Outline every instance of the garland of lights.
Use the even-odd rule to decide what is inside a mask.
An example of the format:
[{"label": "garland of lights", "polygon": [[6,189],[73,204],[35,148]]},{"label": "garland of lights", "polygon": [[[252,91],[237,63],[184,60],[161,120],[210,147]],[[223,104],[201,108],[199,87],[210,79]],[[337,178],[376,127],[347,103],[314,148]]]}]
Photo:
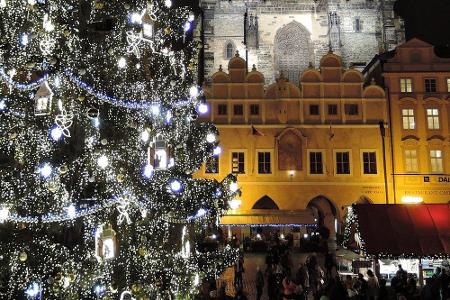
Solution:
[{"label": "garland of lights", "polygon": [[229,175],[221,181],[193,178],[194,174],[207,159],[220,153],[217,129],[211,124],[196,123],[197,114],[208,112],[202,93],[194,83],[198,44],[190,32],[195,16],[186,8],[172,8],[170,0],[91,1],[91,5],[84,5],[77,0],[0,0],[0,150],[0,233],[2,240],[0,247],[0,273],[6,275],[7,280],[0,280],[0,299],[116,299],[125,295],[141,299],[161,299],[190,298],[198,292],[198,287],[203,279],[215,277],[235,261],[239,250],[227,246],[213,251],[200,252],[197,247],[203,230],[217,229],[219,217],[229,208],[229,202],[240,194],[235,176]]}]

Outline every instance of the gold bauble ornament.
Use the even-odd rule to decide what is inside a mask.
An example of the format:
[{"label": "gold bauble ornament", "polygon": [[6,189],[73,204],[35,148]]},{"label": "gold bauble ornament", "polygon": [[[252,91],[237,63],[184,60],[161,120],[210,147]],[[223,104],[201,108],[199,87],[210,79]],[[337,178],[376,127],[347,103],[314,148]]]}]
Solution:
[{"label": "gold bauble ornament", "polygon": [[53,291],[55,292],[59,292],[60,290],[60,289],[59,285],[55,285],[57,284],[53,285]]},{"label": "gold bauble ornament", "polygon": [[113,48],[109,48],[108,50],[108,54],[111,55],[115,54],[114,53],[114,49]]},{"label": "gold bauble ornament", "polygon": [[64,36],[67,37],[70,35],[70,30],[69,29],[65,29],[63,32]]},{"label": "gold bauble ornament", "polygon": [[78,99],[81,103],[82,102],[85,100],[85,96],[78,96],[77,100]]},{"label": "gold bauble ornament", "polygon": [[73,283],[75,281],[76,277],[76,275],[72,273],[69,273],[71,274],[67,274],[69,275],[67,276],[70,283]]},{"label": "gold bauble ornament", "polygon": [[34,68],[36,64],[35,62],[28,62],[26,65],[27,68],[30,69]]},{"label": "gold bauble ornament", "polygon": [[141,284],[137,283],[135,285],[134,283],[131,287],[132,292],[135,293],[139,293],[141,290]]},{"label": "gold bauble ornament", "polygon": [[15,140],[17,137],[17,133],[16,132],[12,132],[9,134],[9,138],[12,140]]},{"label": "gold bauble ornament", "polygon": [[164,30],[164,32],[166,35],[170,35],[172,32],[172,28],[168,27],[167,26]]},{"label": "gold bauble ornament", "polygon": [[111,286],[110,284],[109,288],[112,293],[117,293],[118,291],[118,285],[115,283],[111,283]]},{"label": "gold bauble ornament", "polygon": [[138,254],[143,257],[146,256],[147,252],[147,251],[144,247],[140,247],[138,251]]},{"label": "gold bauble ornament", "polygon": [[105,5],[103,1],[97,0],[94,3],[94,8],[99,10],[103,9]]},{"label": "gold bauble ornament", "polygon": [[58,168],[59,172],[59,173],[63,175],[67,173],[69,169],[68,168],[66,165],[63,165]]},{"label": "gold bauble ornament", "polygon": [[106,140],[105,138],[101,140],[101,144],[105,146],[106,145],[108,144],[107,138]]},{"label": "gold bauble ornament", "polygon": [[62,273],[57,273],[54,278],[55,280],[55,282],[60,282],[62,279]]},{"label": "gold bauble ornament", "polygon": [[23,252],[20,252],[19,256],[19,260],[22,262],[28,261],[27,260],[28,256],[26,252],[25,251],[21,251]]},{"label": "gold bauble ornament", "polygon": [[125,4],[124,7],[125,9],[129,10],[131,8],[130,4]]},{"label": "gold bauble ornament", "polygon": [[51,192],[56,192],[58,189],[58,184],[54,181],[50,181],[52,182],[49,182],[48,186],[48,190]]},{"label": "gold bauble ornament", "polygon": [[125,178],[125,175],[123,174],[118,174],[116,178],[119,183],[123,182]]}]

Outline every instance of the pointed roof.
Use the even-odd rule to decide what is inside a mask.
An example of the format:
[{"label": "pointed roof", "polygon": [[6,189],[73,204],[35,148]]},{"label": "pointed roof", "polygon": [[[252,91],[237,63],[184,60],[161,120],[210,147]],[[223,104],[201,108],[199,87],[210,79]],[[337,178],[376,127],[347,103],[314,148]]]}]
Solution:
[{"label": "pointed roof", "polygon": [[427,48],[432,47],[434,46],[418,38],[412,38],[403,44],[397,47],[398,48]]}]

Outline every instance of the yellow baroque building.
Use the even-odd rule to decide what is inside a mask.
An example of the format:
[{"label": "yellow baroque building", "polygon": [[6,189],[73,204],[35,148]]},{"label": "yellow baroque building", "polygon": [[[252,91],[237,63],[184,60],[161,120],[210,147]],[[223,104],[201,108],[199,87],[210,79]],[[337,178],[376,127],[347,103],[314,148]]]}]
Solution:
[{"label": "yellow baroque building", "polygon": [[262,208],[283,211],[313,211],[316,221],[328,227],[333,235],[339,229],[345,207],[359,201],[375,203],[386,203],[384,156],[388,157],[386,163],[390,165],[389,156],[388,137],[384,138],[386,149],[383,156],[383,139],[380,128],[387,124],[388,108],[384,89],[373,83],[365,86],[362,73],[355,69],[344,69],[340,57],[330,52],[322,58],[318,70],[311,66],[299,76],[299,86],[294,85],[281,75],[272,85],[264,86],[265,78],[255,67],[248,73],[246,61],[237,54],[229,61],[227,73],[221,68],[212,75],[211,83],[203,88],[210,110],[200,120],[213,122],[219,129],[222,154],[206,162],[199,175],[219,180],[229,173],[237,174],[239,186],[242,192],[242,204],[234,215],[247,215],[250,211],[257,212]]}]

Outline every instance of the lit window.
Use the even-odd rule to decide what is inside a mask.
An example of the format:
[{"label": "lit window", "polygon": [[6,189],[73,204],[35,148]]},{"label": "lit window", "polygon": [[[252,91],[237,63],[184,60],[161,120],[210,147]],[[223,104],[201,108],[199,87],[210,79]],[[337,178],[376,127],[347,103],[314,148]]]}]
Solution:
[{"label": "lit window", "polygon": [[346,152],[336,152],[336,174],[350,174],[350,154],[347,150]]},{"label": "lit window", "polygon": [[344,108],[345,110],[345,114],[348,115],[358,115],[358,105],[356,104],[345,104]]},{"label": "lit window", "polygon": [[227,105],[225,104],[219,104],[218,107],[218,115],[227,115]]},{"label": "lit window", "polygon": [[447,92],[449,92],[450,94],[450,78],[447,78],[446,82],[447,80]]},{"label": "lit window", "polygon": [[404,93],[411,93],[412,91],[412,79],[410,78],[401,78],[400,80],[400,84],[401,92]]},{"label": "lit window", "polygon": [[232,43],[231,42],[227,44],[226,49],[226,57],[227,59],[231,59],[233,57],[234,51],[234,47]]},{"label": "lit window", "polygon": [[243,152],[232,152],[232,173],[239,174],[244,174],[245,172],[245,157]]},{"label": "lit window", "polygon": [[207,159],[205,166],[205,173],[212,174],[218,174],[219,172],[219,157],[217,156],[213,156]]},{"label": "lit window", "polygon": [[253,115],[259,115],[259,105],[257,104],[251,104],[250,107],[250,114]]},{"label": "lit window", "polygon": [[310,174],[323,174],[323,161],[322,152],[310,152],[309,155],[309,159],[310,165],[309,163],[310,169]]},{"label": "lit window", "polygon": [[413,150],[409,149],[404,151],[405,161],[405,171],[410,173],[414,173],[418,172],[418,163],[417,150]]},{"label": "lit window", "polygon": [[328,115],[337,115],[337,105],[335,104],[329,104],[328,107]]},{"label": "lit window", "polygon": [[443,173],[443,164],[442,151],[440,150],[430,150],[430,154],[431,172],[434,173]]},{"label": "lit window", "polygon": [[407,129],[411,130],[415,129],[415,122],[414,109],[402,109],[402,113],[403,129]]},{"label": "lit window", "polygon": [[240,105],[234,105],[233,108],[234,111],[234,115],[239,115],[239,116],[243,115],[243,105],[239,104]]},{"label": "lit window", "polygon": [[269,152],[258,152],[258,173],[261,174],[270,174],[271,172],[271,153]]},{"label": "lit window", "polygon": [[427,109],[427,119],[428,129],[436,130],[440,129],[439,118],[439,110],[434,108],[430,109]]},{"label": "lit window", "polygon": [[364,174],[377,174],[377,167],[376,156],[376,152],[363,152],[363,168]]},{"label": "lit window", "polygon": [[309,111],[310,115],[319,115],[319,105],[315,105],[315,104],[313,105],[309,105]]},{"label": "lit window", "polygon": [[433,93],[437,91],[436,84],[436,79],[425,79],[425,92],[428,93]]}]

